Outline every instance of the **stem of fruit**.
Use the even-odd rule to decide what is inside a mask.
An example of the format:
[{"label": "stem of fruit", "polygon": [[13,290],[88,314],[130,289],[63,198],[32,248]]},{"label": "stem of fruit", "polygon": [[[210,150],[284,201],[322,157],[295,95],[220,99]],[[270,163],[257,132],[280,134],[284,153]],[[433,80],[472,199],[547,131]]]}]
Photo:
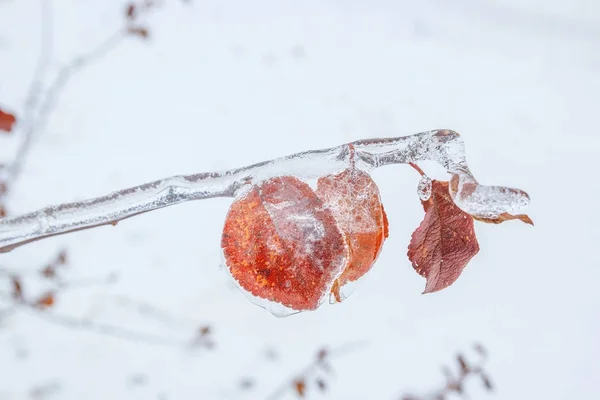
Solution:
[{"label": "stem of fruit", "polygon": [[421,176],[425,176],[425,174],[423,170],[416,164],[412,162],[407,163],[416,170]]}]

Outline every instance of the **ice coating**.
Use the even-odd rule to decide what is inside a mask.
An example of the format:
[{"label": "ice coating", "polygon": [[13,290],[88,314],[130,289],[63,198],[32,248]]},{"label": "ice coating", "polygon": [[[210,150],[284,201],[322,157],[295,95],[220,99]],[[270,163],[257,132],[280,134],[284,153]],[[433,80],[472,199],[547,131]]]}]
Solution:
[{"label": "ice coating", "polygon": [[[367,173],[359,170],[350,168],[336,174],[329,175],[319,178],[316,194],[322,200],[327,207],[331,208],[338,223],[343,230],[349,232],[368,232],[381,230],[381,211],[379,191],[375,183]],[[370,206],[376,205],[378,209],[374,212]]]},{"label": "ice coating", "polygon": [[307,310],[313,310],[320,306],[328,293],[331,303],[340,302],[350,294],[348,283],[356,281],[371,269],[387,236],[387,222],[377,186],[368,173],[354,168],[349,168],[337,174],[332,174],[319,178],[315,190],[298,178],[290,176],[275,177],[254,186],[240,195],[233,203],[227,215],[222,236],[223,257],[228,271],[238,286],[252,302],[280,317]]},{"label": "ice coating", "polygon": [[423,201],[427,201],[431,196],[432,190],[432,179],[425,175],[423,175],[419,181],[417,189],[417,193],[419,198]]},{"label": "ice coating", "polygon": [[473,178],[469,176],[462,176],[458,174],[452,176],[449,190],[454,202],[464,211],[476,217],[496,219],[500,214],[507,212],[512,214],[517,212],[528,205],[530,200],[528,194],[522,190],[498,186],[491,186],[481,185]]},{"label": "ice coating", "polygon": [[[280,304],[292,311],[314,310],[321,304],[331,289],[334,281],[341,273],[347,262],[349,253],[347,244],[331,212],[316,195],[309,185],[295,177],[285,176],[272,178],[255,186],[234,201],[227,215],[221,241],[227,268],[241,288],[257,298]],[[262,302],[257,303],[273,312],[278,310]]]},{"label": "ice coating", "polygon": [[325,176],[318,180],[316,194],[331,211],[340,230],[344,235],[348,245],[350,255],[346,267],[333,286],[330,302],[340,302],[352,292],[345,287],[347,283],[356,281],[370,270],[379,255],[384,241],[388,234],[387,220],[381,201],[378,187],[368,173],[362,171],[356,168],[348,168],[340,173]]},{"label": "ice coating", "polygon": [[219,172],[172,177],[126,189],[93,199],[47,207],[24,215],[0,219],[0,252],[5,252],[27,243],[47,237],[108,224],[115,224],[119,221],[142,213],[188,201],[217,197],[234,197],[247,186],[278,176],[294,176],[311,179],[337,173],[349,167],[355,162],[357,168],[367,171],[381,166],[429,160],[439,162],[452,176],[451,195],[458,206],[472,215],[483,218],[493,218],[504,212],[513,213],[527,205],[529,201],[528,195],[520,190],[494,186],[479,185],[468,168],[464,153],[464,144],[459,134],[451,130],[434,130],[403,137],[360,140],[328,149],[305,152],[240,168]]},{"label": "ice coating", "polygon": [[[484,218],[495,218],[503,212],[513,213],[529,205],[529,196],[522,190],[498,186],[492,186],[480,185],[474,177],[468,167],[465,156],[464,144],[459,134],[451,130],[436,130],[411,136],[405,143],[405,147],[400,151],[394,148],[388,149],[398,144],[398,139],[375,139],[363,141],[363,145],[354,144],[358,155],[369,165],[378,166],[401,163],[413,163],[423,160],[435,161],[444,167],[452,176],[452,184],[450,193],[455,203],[464,211],[474,216]],[[372,144],[378,145],[382,151],[374,154],[361,151],[363,146]]]}]

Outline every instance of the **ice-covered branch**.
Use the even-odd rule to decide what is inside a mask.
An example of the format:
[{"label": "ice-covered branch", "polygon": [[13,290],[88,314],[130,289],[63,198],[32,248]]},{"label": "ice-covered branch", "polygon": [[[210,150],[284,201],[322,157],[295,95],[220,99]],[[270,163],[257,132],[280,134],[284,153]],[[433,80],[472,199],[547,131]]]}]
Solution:
[{"label": "ice-covered branch", "polygon": [[464,153],[464,144],[458,133],[450,130],[434,130],[403,137],[361,140],[328,149],[309,151],[227,171],[181,176],[175,176],[115,192],[108,195],[84,201],[51,206],[25,215],[0,219],[0,252],[7,252],[24,244],[47,237],[108,224],[115,224],[119,221],[146,212],[188,201],[217,197],[235,197],[244,187],[276,176],[289,175],[310,179],[338,172],[352,165],[367,171],[381,166],[429,160],[438,162],[452,175],[451,194],[459,207],[472,215],[484,218],[494,218],[505,212],[513,212],[527,205],[529,201],[528,195],[521,190],[495,186],[479,185],[468,168]]}]

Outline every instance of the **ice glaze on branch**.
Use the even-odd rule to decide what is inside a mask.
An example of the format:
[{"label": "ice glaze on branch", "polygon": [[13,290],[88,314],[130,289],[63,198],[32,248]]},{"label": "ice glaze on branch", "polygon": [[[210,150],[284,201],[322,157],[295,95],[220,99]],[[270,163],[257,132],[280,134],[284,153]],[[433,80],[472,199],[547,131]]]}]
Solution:
[{"label": "ice glaze on branch", "polygon": [[529,203],[529,197],[524,191],[504,187],[479,185],[469,170],[464,153],[464,144],[458,133],[451,130],[434,130],[403,137],[360,140],[352,143],[355,152],[350,151],[351,146],[345,144],[328,149],[309,151],[226,171],[171,177],[115,192],[108,195],[83,201],[52,206],[20,216],[0,219],[0,252],[7,252],[24,244],[48,237],[109,224],[115,225],[118,221],[146,212],[188,201],[217,197],[234,197],[242,187],[276,176],[289,175],[310,179],[341,171],[354,162],[356,167],[367,171],[381,166],[429,160],[439,162],[452,176],[450,191],[455,203],[466,212],[481,218],[496,218],[500,213],[516,211]]}]

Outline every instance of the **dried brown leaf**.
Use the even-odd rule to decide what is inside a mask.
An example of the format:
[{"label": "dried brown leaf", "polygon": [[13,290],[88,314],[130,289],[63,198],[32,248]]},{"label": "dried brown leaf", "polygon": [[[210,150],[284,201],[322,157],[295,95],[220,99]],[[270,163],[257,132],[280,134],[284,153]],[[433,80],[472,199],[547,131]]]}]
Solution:
[{"label": "dried brown leaf", "polygon": [[206,325],[201,327],[200,326],[199,332],[200,336],[206,336],[210,334],[212,330],[210,326]]},{"label": "dried brown leaf", "polygon": [[23,289],[20,277],[18,276],[12,276],[11,278],[12,290],[12,294],[11,292],[12,298],[16,301],[22,301],[23,299]]},{"label": "dried brown leaf", "polygon": [[136,5],[133,3],[129,3],[126,8],[126,15],[127,19],[132,20],[134,20],[136,17]]},{"label": "dried brown leaf", "polygon": [[430,293],[446,288],[456,281],[471,258],[478,253],[479,247],[474,230],[473,217],[460,209],[453,201],[448,191],[448,182],[432,180],[432,192],[430,198],[422,202],[426,214],[420,226],[413,232],[408,249],[408,257],[417,273],[426,278],[426,286],[423,293]]},{"label": "dried brown leaf", "polygon": [[50,264],[48,265],[42,269],[41,274],[46,278],[51,279],[56,277],[57,276],[56,269],[54,264]]},{"label": "dried brown leaf", "polygon": [[64,265],[67,263],[67,251],[65,250],[60,250],[62,251],[58,254],[57,261],[59,264]]},{"label": "dried brown leaf", "polygon": [[464,374],[466,374],[470,372],[470,368],[465,359],[463,355],[459,354],[458,356],[457,354],[457,361],[460,367],[461,372]]},{"label": "dried brown leaf", "polygon": [[137,36],[143,39],[148,39],[149,37],[149,32],[147,28],[139,26],[133,26],[128,28],[128,32],[133,35]]}]

